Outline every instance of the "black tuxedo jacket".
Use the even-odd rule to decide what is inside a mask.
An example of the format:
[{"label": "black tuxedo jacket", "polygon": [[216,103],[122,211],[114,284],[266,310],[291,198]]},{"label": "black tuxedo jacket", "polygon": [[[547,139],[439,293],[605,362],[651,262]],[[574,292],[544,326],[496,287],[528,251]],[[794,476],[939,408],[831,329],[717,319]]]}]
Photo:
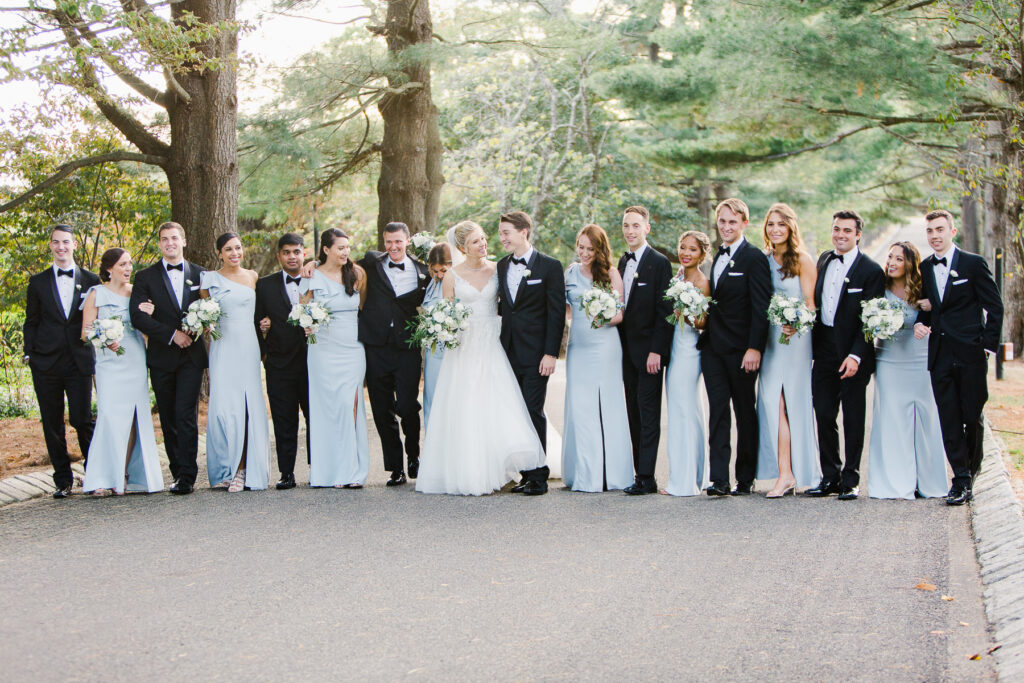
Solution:
[{"label": "black tuxedo jacket", "polygon": [[82,327],[82,314],[80,306],[88,290],[100,282],[97,275],[76,266],[74,278],[75,285],[70,314],[65,316],[56,284],[56,277],[52,267],[31,277],[27,288],[26,315],[23,327],[24,354],[29,356],[31,368],[44,373],[54,367],[62,356],[69,354],[82,375],[91,375],[94,371],[94,355],[92,349],[81,341]]},{"label": "black tuxedo jacket", "polygon": [[938,353],[951,354],[958,360],[965,363],[985,360],[985,350],[996,352],[1000,340],[1003,315],[1003,304],[986,260],[982,256],[956,248],[953,253],[943,297],[940,301],[934,271],[934,256],[924,259],[921,264],[924,292],[931,304],[932,311],[921,313],[917,321],[931,326],[928,366],[932,370]]},{"label": "black tuxedo jacket", "polygon": [[564,332],[565,316],[565,288],[562,264],[556,259],[540,252],[535,248],[526,268],[530,273],[521,280],[514,302],[508,288],[507,277],[512,255],[506,255],[497,263],[497,272],[501,321],[500,340],[513,369],[521,371],[537,370],[544,354],[558,357]]},{"label": "black tuxedo jacket", "polygon": [[401,296],[397,296],[385,269],[389,254],[370,250],[358,263],[366,271],[366,298],[358,317],[358,338],[361,343],[373,346],[392,346],[402,350],[411,350],[407,342],[411,334],[406,326],[417,314],[417,309],[422,303],[430,278],[427,266],[409,256],[417,272],[417,287]]},{"label": "black tuxedo jacket", "polygon": [[836,310],[832,338],[835,346],[831,349],[825,349],[825,327],[822,321],[822,299],[826,273],[834,252],[830,250],[821,254],[817,263],[818,271],[814,295],[816,317],[812,334],[813,357],[817,360],[823,353],[830,352],[841,362],[849,355],[856,355],[861,359],[858,372],[872,373],[875,362],[874,344],[866,341],[863,331],[861,302],[885,296],[885,278],[881,267],[863,252],[859,252],[845,278]]},{"label": "black tuxedo jacket", "polygon": [[[265,366],[272,369],[283,370],[291,368],[298,372],[305,372],[307,347],[306,338],[303,329],[287,322],[292,305],[286,290],[282,270],[261,278],[257,282],[254,321]],[[267,316],[272,323],[265,338],[260,330],[260,321]]]},{"label": "black tuxedo jacket", "polygon": [[[707,347],[720,353],[742,353],[751,348],[763,353],[766,346],[769,328],[767,313],[772,293],[771,273],[767,256],[744,238],[729,256],[729,261],[716,285],[713,277],[715,261],[713,261],[709,281],[714,302],[710,307],[706,325],[698,340],[698,349]],[[723,254],[715,259],[728,257]]]},{"label": "black tuxedo jacket", "polygon": [[[137,273],[130,301],[130,315],[132,324],[147,337],[147,365],[172,372],[185,363],[191,363],[203,369],[208,365],[206,347],[200,340],[183,350],[171,342],[174,332],[180,329],[182,320],[190,304],[200,298],[200,276],[206,269],[188,261],[183,261],[184,267],[183,297],[177,301],[162,259],[151,266]],[[138,305],[148,300],[156,307],[151,316],[139,310]]]},{"label": "black tuxedo jacket", "polygon": [[[650,352],[660,354],[662,367],[667,366],[671,350],[673,325],[666,320],[672,313],[671,304],[663,298],[672,277],[672,266],[666,257],[648,245],[639,261],[627,300],[622,322],[617,326],[623,348],[624,358],[636,368],[644,368]],[[624,276],[627,261],[624,254],[617,263],[620,274]]]}]

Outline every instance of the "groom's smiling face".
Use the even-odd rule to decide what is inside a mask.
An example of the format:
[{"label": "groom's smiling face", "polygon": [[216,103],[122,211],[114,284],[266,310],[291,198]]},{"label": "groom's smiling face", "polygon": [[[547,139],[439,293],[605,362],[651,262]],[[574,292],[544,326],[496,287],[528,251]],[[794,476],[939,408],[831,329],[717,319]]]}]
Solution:
[{"label": "groom's smiling face", "polygon": [[501,243],[507,252],[515,254],[519,254],[526,251],[528,243],[527,236],[529,231],[525,230],[520,230],[510,222],[499,222],[498,232]]}]

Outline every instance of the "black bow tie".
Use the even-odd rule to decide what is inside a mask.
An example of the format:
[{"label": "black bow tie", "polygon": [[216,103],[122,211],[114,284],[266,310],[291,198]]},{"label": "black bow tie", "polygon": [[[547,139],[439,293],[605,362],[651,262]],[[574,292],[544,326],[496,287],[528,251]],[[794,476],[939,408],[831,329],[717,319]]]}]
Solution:
[{"label": "black bow tie", "polygon": [[626,261],[630,261],[631,260],[635,261],[636,259],[636,254],[633,252],[628,251],[624,253],[624,257]]},{"label": "black bow tie", "polygon": [[731,255],[731,247],[727,245],[722,245],[719,249],[719,255]]},{"label": "black bow tie", "polygon": [[176,265],[166,264],[166,270],[169,272],[173,270],[177,270],[183,272],[183,262]]},{"label": "black bow tie", "polygon": [[290,284],[294,284],[298,285],[300,282],[301,278],[299,277],[295,277],[287,276],[286,274],[286,285]]},{"label": "black bow tie", "polygon": [[57,269],[57,277],[65,276],[71,278],[75,275],[73,270],[67,270]]},{"label": "black bow tie", "polygon": [[937,258],[933,256],[933,261],[934,265],[938,265],[947,266],[947,257]]},{"label": "black bow tie", "polygon": [[525,258],[520,258],[512,257],[511,259],[511,263],[518,265],[526,266],[527,262]]},{"label": "black bow tie", "polygon": [[843,254],[839,254],[834,252],[832,258],[833,260],[837,260],[842,263],[844,263],[844,256]]},{"label": "black bow tie", "polygon": [[405,267],[404,261],[403,263],[397,263],[393,261],[389,261],[388,263],[388,267],[391,268],[396,268],[404,271]]}]

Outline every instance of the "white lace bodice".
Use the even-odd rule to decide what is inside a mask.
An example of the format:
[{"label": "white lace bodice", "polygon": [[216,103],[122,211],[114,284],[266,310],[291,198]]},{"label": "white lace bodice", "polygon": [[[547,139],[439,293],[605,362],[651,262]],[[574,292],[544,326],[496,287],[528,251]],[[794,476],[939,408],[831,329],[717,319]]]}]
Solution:
[{"label": "white lace bodice", "polygon": [[489,278],[482,291],[478,291],[475,287],[452,270],[454,278],[454,296],[473,310],[469,320],[498,319],[497,305],[498,281],[496,272]]}]

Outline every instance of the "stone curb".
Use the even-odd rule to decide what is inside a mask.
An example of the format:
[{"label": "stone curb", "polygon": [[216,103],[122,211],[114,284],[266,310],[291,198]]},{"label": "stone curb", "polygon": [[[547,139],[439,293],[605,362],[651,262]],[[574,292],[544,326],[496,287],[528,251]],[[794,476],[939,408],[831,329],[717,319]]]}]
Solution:
[{"label": "stone curb", "polygon": [[[53,469],[42,470],[16,475],[0,480],[0,508],[11,504],[51,495],[56,488],[52,481]],[[78,482],[85,477],[85,469],[81,463],[76,462],[71,465],[72,472]],[[157,449],[162,464],[167,464],[167,457],[163,444],[158,444]],[[205,452],[205,439],[200,439],[201,455]]]},{"label": "stone curb", "polygon": [[1024,518],[1021,504],[1014,491],[1003,458],[1004,447],[986,419],[985,429],[983,465],[974,485],[975,499],[971,506],[973,530],[984,589],[983,593],[986,613],[997,649],[993,652],[998,676],[1002,680],[1017,680],[1024,676]]}]

